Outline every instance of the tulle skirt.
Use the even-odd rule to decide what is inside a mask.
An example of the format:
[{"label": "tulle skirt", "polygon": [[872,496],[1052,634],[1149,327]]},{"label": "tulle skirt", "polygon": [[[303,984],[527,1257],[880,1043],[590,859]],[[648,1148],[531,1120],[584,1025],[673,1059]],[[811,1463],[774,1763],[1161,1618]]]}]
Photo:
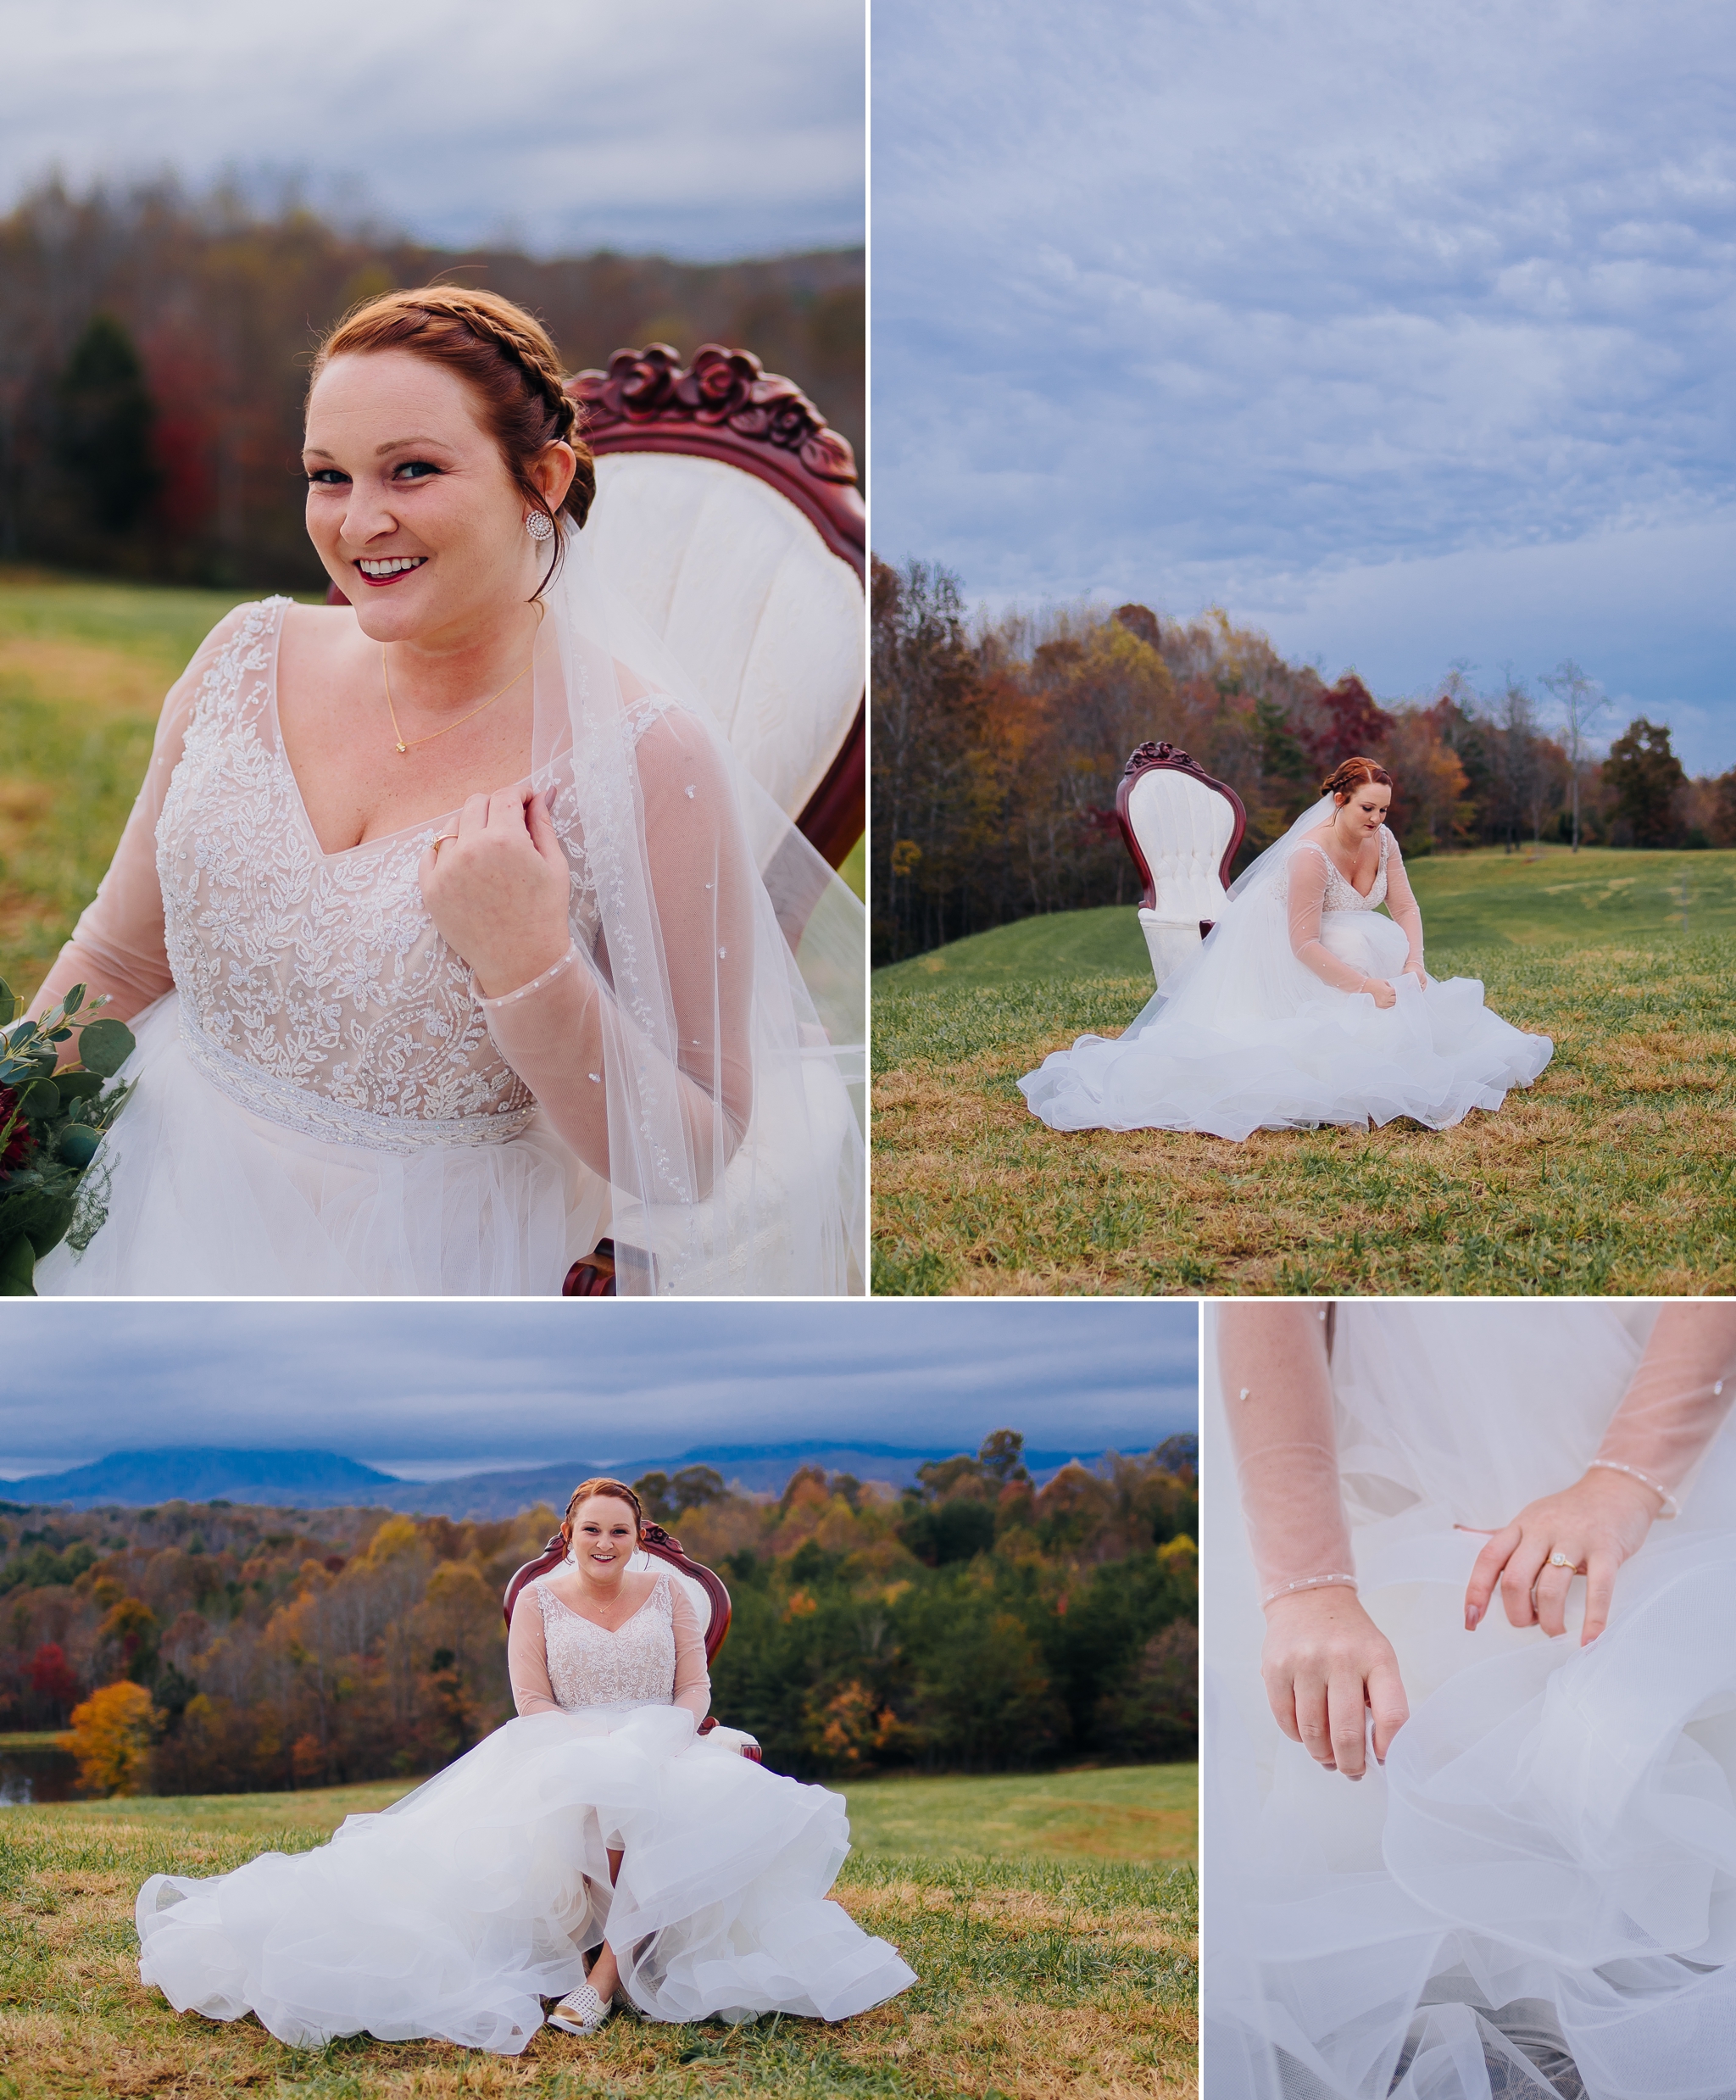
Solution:
[{"label": "tulle skirt", "polygon": [[[837,2021],[907,1989],[915,1975],[887,1942],[865,1935],[826,1894],[849,1846],[842,1797],[773,1774],[694,1733],[685,1709],[653,1707],[541,1714],[514,1720],[386,1813],[348,1817],[330,1844],[298,1856],[269,1852],[229,1874],[203,1880],[153,1875],[136,1899],[142,1978],[181,2009],[226,2020],[253,2012],[281,2042],[309,2047],[364,2030],[384,2041],[427,2037],[516,2055],[542,2023],[542,2004],[584,1980],[583,1953],[608,1941],[617,1955],[626,1993],[643,2015],[657,2021],[744,2020],[773,2012]],[[611,1847],[626,1855],[612,1890],[607,1854]]]},{"label": "tulle skirt", "polygon": [[41,1295],[556,1295],[567,1270],[608,1231],[608,1184],[581,1167],[539,1118],[508,1143],[421,1146],[407,1154],[303,1134],[236,1104],[192,1063],[180,1038],[178,997],[170,994],[132,1024],[138,1044],[123,1074],[138,1083],[86,1175],[86,1192],[105,1203],[108,1215],[82,1254],[64,1242],[36,1266],[36,1287]]},{"label": "tulle skirt", "polygon": [[1482,983],[1473,979],[1429,980],[1425,987],[1403,973],[1405,937],[1391,921],[1372,912],[1342,911],[1324,916],[1321,940],[1345,961],[1394,983],[1397,1004],[1383,1011],[1370,994],[1338,992],[1322,983],[1299,1011],[1203,1024],[1160,999],[1118,1039],[1086,1035],[1018,1082],[1033,1113],[1056,1130],[1155,1128],[1198,1131],[1240,1141],[1257,1128],[1381,1125],[1403,1116],[1435,1129],[1455,1125],[1474,1109],[1499,1110],[1511,1087],[1530,1085],[1553,1056],[1550,1039],[1518,1031],[1485,1007]]},{"label": "tulle skirt", "polygon": [[[1319,1769],[1270,1719],[1257,1674],[1262,1629],[1215,1390],[1209,1390],[1205,1465],[1205,2100],[1724,2100],[1736,2092],[1736,1438],[1720,1434],[1678,1521],[1660,1523],[1618,1578],[1611,1624],[1590,1649],[1577,1646],[1584,1585],[1575,1583],[1565,1640],[1509,1627],[1498,1598],[1477,1633],[1463,1632],[1463,1592],[1484,1535],[1459,1527],[1505,1520],[1467,1502],[1478,1442],[1500,1446],[1503,1418],[1519,1421],[1538,1476],[1521,1484],[1526,1501],[1577,1477],[1622,1390],[1635,1353],[1618,1309],[1599,1306],[1354,1308],[1339,1317],[1394,1327],[1383,1397],[1396,1418],[1423,1392],[1452,1394],[1455,1413],[1437,1427],[1438,1499],[1354,1523],[1362,1600],[1397,1652],[1413,1711],[1381,1768],[1355,1785]],[[1416,1451],[1388,1462],[1366,1440],[1355,1461],[1389,1482],[1414,1469]],[[1535,1347],[1518,1363],[1504,1345],[1519,1313],[1535,1315]],[[1537,1375],[1551,1332],[1561,1340],[1559,1380]]]}]

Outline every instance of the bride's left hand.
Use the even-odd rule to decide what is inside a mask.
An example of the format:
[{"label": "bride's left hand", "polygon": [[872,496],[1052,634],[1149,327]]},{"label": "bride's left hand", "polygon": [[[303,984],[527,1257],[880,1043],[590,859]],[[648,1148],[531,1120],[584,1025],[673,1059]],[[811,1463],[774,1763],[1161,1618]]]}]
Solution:
[{"label": "bride's left hand", "polygon": [[569,948],[570,871],[543,795],[518,788],[467,799],[455,829],[424,851],[418,872],[422,894],[436,927],[471,969],[485,997],[499,997],[519,989],[558,962]]},{"label": "bride's left hand", "polygon": [[[1466,1598],[1466,1627],[1472,1631],[1481,1623],[1499,1580],[1508,1621],[1516,1628],[1537,1624],[1551,1637],[1565,1634],[1565,1605],[1574,1574],[1583,1574],[1588,1587],[1581,1646],[1594,1640],[1607,1624],[1616,1570],[1639,1549],[1662,1505],[1660,1494],[1628,1474],[1596,1467],[1568,1489],[1529,1504],[1511,1523],[1489,1539],[1475,1563]],[[1570,1566],[1550,1564],[1554,1553],[1563,1555]]]}]

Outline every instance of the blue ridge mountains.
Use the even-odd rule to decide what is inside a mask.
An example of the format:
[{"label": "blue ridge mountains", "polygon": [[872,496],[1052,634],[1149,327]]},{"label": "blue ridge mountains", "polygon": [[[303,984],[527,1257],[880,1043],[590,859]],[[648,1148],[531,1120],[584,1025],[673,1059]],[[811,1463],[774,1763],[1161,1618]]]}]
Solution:
[{"label": "blue ridge mountains", "polygon": [[[172,1448],[117,1452],[63,1472],[0,1481],[0,1496],[15,1505],[89,1508],[109,1506],[145,1507],[179,1500],[191,1503],[223,1501],[281,1508],[377,1507],[412,1514],[485,1521],[509,1517],[541,1503],[560,1507],[578,1480],[602,1472],[632,1481],[652,1470],[671,1472],[689,1465],[713,1466],[730,1484],[753,1492],[779,1490],[803,1464],[900,1485],[913,1482],[922,1462],[956,1455],[957,1445],[924,1450],[812,1440],[774,1445],[710,1445],[670,1455],[605,1463],[577,1459],[417,1482],[329,1451]],[[1076,1457],[1089,1463],[1097,1452],[1027,1451],[1027,1464],[1040,1482]]]}]

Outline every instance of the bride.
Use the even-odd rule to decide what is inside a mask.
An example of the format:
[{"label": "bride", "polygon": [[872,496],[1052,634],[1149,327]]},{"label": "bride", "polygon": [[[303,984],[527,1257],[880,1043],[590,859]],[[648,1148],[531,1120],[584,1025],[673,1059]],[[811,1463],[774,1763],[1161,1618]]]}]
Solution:
[{"label": "bride", "polygon": [[364,2030],[383,2041],[432,2037],[509,2055],[520,2053],[544,2020],[573,2033],[594,2033],[619,2003],[655,2021],[748,2020],[771,2012],[837,2021],[885,2002],[916,1980],[889,1943],[863,1933],[826,1894],[849,1847],[842,1797],[773,1774],[737,1754],[728,1730],[696,1737],[710,1699],[703,1642],[693,1609],[670,1571],[629,1572],[643,1518],[636,1494],[620,1481],[595,1478],[575,1490],[562,1527],[570,1551],[563,1567],[520,1591],[514,1611],[508,1654],[518,1718],[384,1813],[349,1816],[327,1846],[295,1857],[272,1852],[211,1880],[153,1874],[136,1899],[142,1978],[181,2010],[229,2020],[251,2012],[282,2042],[309,2047]]},{"label": "bride", "polygon": [[1174,973],[1117,1040],[1088,1034],[1018,1082],[1033,1112],[1052,1128],[1196,1130],[1241,1141],[1255,1128],[1380,1124],[1404,1116],[1435,1129],[1457,1124],[1473,1109],[1498,1110],[1511,1086],[1531,1084],[1550,1060],[1551,1041],[1514,1028],[1485,1008],[1479,981],[1432,978],[1424,968],[1422,919],[1386,817],[1392,797],[1392,776],[1366,758],[1350,757],[1330,776],[1317,802],[1231,887],[1229,905],[1195,956]]},{"label": "bride", "polygon": [[611,1234],[620,1292],[826,1294],[861,1290],[862,1142],[839,1063],[863,1038],[860,908],[739,767],[687,679],[629,608],[582,532],[596,480],[548,337],[531,316],[496,294],[437,286],[375,299],[338,326],[319,352],[306,413],[307,529],[348,607],[248,604],[221,621],[167,697],[147,779],[107,877],[36,997],[38,1011],[80,981],[134,1025],[136,1094],[86,1176],[85,1217],[36,1273],[42,1294],[546,1294]]},{"label": "bride", "polygon": [[1208,1318],[1205,1535],[1205,2100],[1708,2100],[1733,2092],[1730,2037],[1736,2028],[1736,1436],[1725,1422],[1736,1388],[1736,1307],[1728,1304],[1360,1303],[1334,1307],[1239,1303]]}]

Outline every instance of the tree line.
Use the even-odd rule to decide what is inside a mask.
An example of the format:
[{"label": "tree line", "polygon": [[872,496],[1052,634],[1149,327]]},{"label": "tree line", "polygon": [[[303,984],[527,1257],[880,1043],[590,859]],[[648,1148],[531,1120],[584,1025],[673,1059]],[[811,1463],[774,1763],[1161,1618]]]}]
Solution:
[{"label": "tree line", "polygon": [[864,437],[865,277],[860,249],[704,266],[611,253],[542,260],[504,249],[440,250],[387,231],[334,225],[288,195],[265,204],[225,187],[195,196],[169,181],[75,196],[54,181],[30,192],[0,223],[0,558],[223,588],[246,583],[316,588],[325,579],[302,529],[301,413],[311,348],[328,325],[366,297],[439,278],[502,292],[540,315],[570,370],[603,365],[616,348],[666,340],[686,356],[708,339],[748,349],[798,382],[859,452]]},{"label": "tree line", "polygon": [[1142,741],[1168,739],[1238,791],[1249,817],[1238,868],[1270,844],[1317,797],[1319,782],[1345,757],[1359,752],[1384,763],[1396,777],[1391,823],[1407,855],[1497,844],[1512,851],[1541,841],[1644,847],[1736,845],[1736,769],[1714,779],[1689,780],[1664,725],[1634,720],[1598,760],[1589,749],[1609,710],[1595,682],[1569,661],[1533,687],[1511,675],[1486,693],[1455,668],[1426,701],[1380,704],[1352,671],[1329,686],[1316,669],[1286,660],[1266,637],[1215,610],[1188,623],[1160,618],[1145,605],[1061,608],[970,621],[958,578],[921,560],[897,569],[876,560],[872,573],[872,917],[876,963],[892,962],[968,934],[1036,914],[1138,901],[1138,884],[1115,819],[1115,790],[1127,756]]},{"label": "tree line", "polygon": [[[736,1493],[707,1468],[637,1482],[648,1507],[730,1585],[734,1622],[714,1669],[714,1713],[759,1736],[772,1768],[808,1778],[901,1769],[996,1770],[1084,1756],[1133,1761],[1191,1757],[1195,1741],[1197,1498],[1193,1440],[1066,1468],[1039,1489],[1022,1464],[1022,1439],[1003,1430],[972,1454],[925,1467],[919,1484],[903,1491],[807,1467],[776,1496]],[[352,1510],[304,1512],[175,1502],[153,1510],[54,1511],[0,1505],[0,1728],[66,1728],[87,1791],[173,1793],[285,1789],[428,1773],[457,1757],[513,1713],[499,1600],[514,1569],[538,1553],[558,1519],[547,1507],[491,1523]]]}]

